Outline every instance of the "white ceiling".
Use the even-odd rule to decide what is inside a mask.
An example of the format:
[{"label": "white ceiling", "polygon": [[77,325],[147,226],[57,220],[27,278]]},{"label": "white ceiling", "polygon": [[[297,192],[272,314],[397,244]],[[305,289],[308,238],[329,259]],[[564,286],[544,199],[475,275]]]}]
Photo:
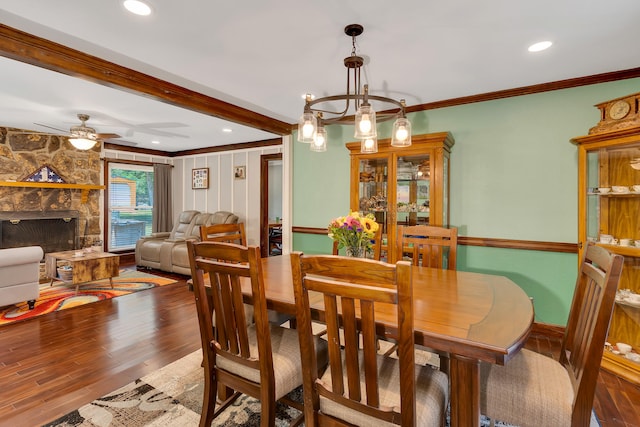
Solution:
[{"label": "white ceiling", "polygon": [[[365,77],[373,94],[406,99],[408,106],[460,97],[639,67],[640,0],[541,0],[533,1],[493,0],[434,1],[430,0],[365,1],[349,0],[304,1],[298,0],[259,1],[149,0],[154,12],[150,17],[139,17],[126,12],[120,0],[1,0],[0,19],[6,25],[289,123],[296,123],[304,105],[301,95],[307,92],[320,96],[344,93],[347,75],[342,60],[351,53],[351,39],[342,32],[346,24],[361,23],[365,31],[357,40],[358,54],[366,58]],[[116,133],[139,147],[174,151],[269,139],[277,136],[138,96],[0,57],[0,126],[49,131],[34,122],[64,129],[77,124],[76,113],[90,113],[89,125],[102,133]],[[528,45],[543,40],[555,42],[549,50],[534,54],[527,52]],[[230,135],[221,131],[225,126],[234,129]]]}]

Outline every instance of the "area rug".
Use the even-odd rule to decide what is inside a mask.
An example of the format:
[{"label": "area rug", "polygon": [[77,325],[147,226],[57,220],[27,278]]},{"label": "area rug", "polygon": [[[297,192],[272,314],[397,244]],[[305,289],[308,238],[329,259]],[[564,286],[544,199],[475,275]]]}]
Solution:
[{"label": "area rug", "polygon": [[[197,426],[199,423],[203,392],[203,381],[202,354],[200,350],[193,353],[80,408],[42,427],[154,427],[167,426],[172,427]],[[212,425],[226,427],[260,427],[260,401],[247,396],[241,396],[217,418]],[[299,411],[279,403],[276,409],[276,427],[287,427],[289,422],[299,415]],[[293,391],[289,397],[301,402],[302,392],[300,388]],[[488,427],[490,422],[489,418],[483,417],[481,427]],[[599,427],[597,420],[592,416],[591,427]],[[498,421],[494,424],[499,427],[510,427]]]},{"label": "area rug", "polygon": [[109,279],[101,280],[80,285],[78,293],[75,293],[75,286],[68,285],[56,280],[51,287],[49,282],[40,285],[40,293],[33,310],[29,310],[27,303],[25,302],[0,308],[0,326],[14,322],[24,320],[55,311],[67,309],[94,302],[129,294],[176,282],[174,279],[169,279],[130,269],[122,269],[118,277],[113,278],[113,290],[111,287]]}]

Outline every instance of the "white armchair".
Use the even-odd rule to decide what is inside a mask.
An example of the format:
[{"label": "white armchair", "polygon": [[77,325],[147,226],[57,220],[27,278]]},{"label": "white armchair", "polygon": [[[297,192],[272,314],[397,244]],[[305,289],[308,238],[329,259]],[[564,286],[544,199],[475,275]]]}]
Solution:
[{"label": "white armchair", "polygon": [[39,246],[24,247],[0,249],[0,306],[4,306],[21,302],[27,301],[29,309],[33,309],[39,294],[40,263],[43,257],[43,249]]}]

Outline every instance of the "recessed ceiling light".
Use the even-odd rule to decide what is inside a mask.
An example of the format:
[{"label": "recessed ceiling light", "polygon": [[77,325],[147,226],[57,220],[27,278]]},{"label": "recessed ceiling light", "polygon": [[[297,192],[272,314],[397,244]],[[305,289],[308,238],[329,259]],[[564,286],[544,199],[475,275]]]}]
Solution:
[{"label": "recessed ceiling light", "polygon": [[225,133],[232,133],[232,129],[228,128],[224,128],[221,130]]},{"label": "recessed ceiling light", "polygon": [[154,140],[152,140],[151,143],[154,144],[160,144],[160,141]]},{"label": "recessed ceiling light", "polygon": [[143,16],[147,16],[151,14],[151,7],[146,3],[142,1],[138,0],[124,0],[123,4],[127,10],[134,14]]},{"label": "recessed ceiling light", "polygon": [[537,52],[545,50],[549,48],[553,43],[550,41],[543,41],[531,45],[528,49],[529,52]]}]

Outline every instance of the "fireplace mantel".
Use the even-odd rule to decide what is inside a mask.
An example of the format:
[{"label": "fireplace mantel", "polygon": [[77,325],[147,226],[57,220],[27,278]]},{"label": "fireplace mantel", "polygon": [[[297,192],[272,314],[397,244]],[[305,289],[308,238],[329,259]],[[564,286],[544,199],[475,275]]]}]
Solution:
[{"label": "fireplace mantel", "polygon": [[75,184],[60,183],[40,182],[5,181],[0,181],[0,187],[21,187],[40,188],[63,189],[77,189],[82,191],[81,198],[82,203],[86,203],[88,199],[88,194],[89,190],[96,190],[105,189],[104,185]]}]

